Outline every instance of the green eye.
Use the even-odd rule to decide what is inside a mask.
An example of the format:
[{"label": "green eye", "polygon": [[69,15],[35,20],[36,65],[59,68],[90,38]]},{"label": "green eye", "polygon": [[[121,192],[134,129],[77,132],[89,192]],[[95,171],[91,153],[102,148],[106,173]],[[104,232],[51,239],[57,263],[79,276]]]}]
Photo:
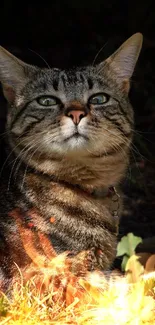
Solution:
[{"label": "green eye", "polygon": [[40,105],[48,107],[55,105],[58,103],[58,100],[54,97],[43,96],[43,97],[38,98],[37,101]]},{"label": "green eye", "polygon": [[95,105],[101,105],[108,102],[109,98],[110,97],[106,94],[100,94],[93,96],[89,99],[89,103]]}]

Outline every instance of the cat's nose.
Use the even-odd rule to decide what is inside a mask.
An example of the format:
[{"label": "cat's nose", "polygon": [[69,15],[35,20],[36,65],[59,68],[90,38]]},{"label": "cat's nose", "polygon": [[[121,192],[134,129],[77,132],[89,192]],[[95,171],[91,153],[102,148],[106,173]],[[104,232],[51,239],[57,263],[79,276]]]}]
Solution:
[{"label": "cat's nose", "polygon": [[76,126],[77,125],[78,125],[83,117],[84,117],[88,114],[84,111],[82,110],[70,110],[67,114],[67,116],[71,118]]}]

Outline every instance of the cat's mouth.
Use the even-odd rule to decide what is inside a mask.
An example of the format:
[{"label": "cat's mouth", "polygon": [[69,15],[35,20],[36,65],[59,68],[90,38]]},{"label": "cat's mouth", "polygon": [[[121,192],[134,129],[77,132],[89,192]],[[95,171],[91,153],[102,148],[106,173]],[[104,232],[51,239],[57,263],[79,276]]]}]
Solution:
[{"label": "cat's mouth", "polygon": [[88,141],[89,139],[86,135],[80,134],[78,131],[73,134],[69,136],[64,139],[64,142],[66,142],[73,139],[76,140],[84,139],[84,140]]}]

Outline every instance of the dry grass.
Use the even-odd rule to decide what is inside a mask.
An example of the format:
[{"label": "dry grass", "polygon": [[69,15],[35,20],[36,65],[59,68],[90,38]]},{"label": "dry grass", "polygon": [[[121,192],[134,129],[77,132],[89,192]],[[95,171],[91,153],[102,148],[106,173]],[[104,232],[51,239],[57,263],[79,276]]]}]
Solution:
[{"label": "dry grass", "polygon": [[[89,252],[83,252],[70,259],[67,252],[61,255],[57,255],[46,237],[42,234],[38,232],[38,238],[44,254],[39,253],[35,245],[34,235],[31,230],[27,230],[22,226],[19,211],[14,211],[14,217],[16,218],[25,250],[31,259],[33,264],[23,270],[18,269],[18,277],[16,276],[12,284],[12,291],[7,296],[1,293],[0,308],[0,324],[17,325],[51,324],[60,325],[71,324],[76,325],[142,325],[155,324],[155,275],[142,275],[142,270],[139,262],[134,254],[134,248],[137,243],[137,237],[132,238],[132,250],[129,236],[124,239],[123,243],[119,245],[118,254],[123,245],[123,254],[126,254],[130,248],[131,254],[126,267],[128,274],[124,276],[114,273],[104,274],[98,271],[91,273],[88,272]],[[154,260],[152,262],[154,266]]]},{"label": "dry grass", "polygon": [[34,266],[25,273],[29,280],[24,284],[22,273],[13,285],[12,297],[8,298],[2,292],[0,303],[0,324],[6,324],[10,325],[21,324],[31,325],[36,324],[52,324],[59,325],[63,324],[94,325],[100,324],[113,325],[142,325],[155,324],[155,303],[154,296],[155,278],[154,274],[139,278],[136,283],[130,283],[128,276],[121,276],[117,274],[104,275],[99,272],[88,273],[84,276],[78,276],[72,273],[67,267],[65,254],[54,258],[50,268],[49,266],[38,270]]}]

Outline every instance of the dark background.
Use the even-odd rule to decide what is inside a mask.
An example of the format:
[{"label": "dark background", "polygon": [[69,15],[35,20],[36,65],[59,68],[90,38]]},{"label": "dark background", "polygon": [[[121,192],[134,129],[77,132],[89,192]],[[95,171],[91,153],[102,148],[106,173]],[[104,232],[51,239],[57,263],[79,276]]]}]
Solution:
[{"label": "dark background", "polygon": [[[125,192],[125,202],[124,213],[121,221],[119,238],[125,234],[131,232],[146,239],[150,238],[142,248],[143,251],[155,252],[155,148],[155,15],[154,0],[141,1],[139,0],[97,0],[51,1],[49,4],[42,1],[38,4],[10,1],[0,2],[0,44],[15,55],[29,63],[41,66],[46,66],[45,60],[51,66],[67,68],[76,65],[83,65],[101,61],[115,50],[125,40],[133,34],[137,32],[143,33],[144,39],[143,47],[132,81],[130,95],[130,99],[133,105],[135,113],[135,127],[136,131],[131,156],[131,161],[127,176],[123,184]],[[2,103],[0,109],[0,131],[3,133],[5,117],[4,100],[1,93],[0,103]],[[3,152],[1,144],[1,157]]]}]

